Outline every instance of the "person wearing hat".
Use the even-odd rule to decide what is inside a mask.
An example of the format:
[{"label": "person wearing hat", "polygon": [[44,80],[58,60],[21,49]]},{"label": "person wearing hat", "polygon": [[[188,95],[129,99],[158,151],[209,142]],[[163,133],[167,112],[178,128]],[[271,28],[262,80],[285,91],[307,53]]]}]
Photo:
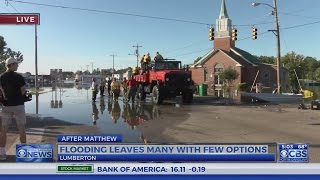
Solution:
[{"label": "person wearing hat", "polygon": [[163,56],[158,52],[156,52],[156,54],[154,58],[154,61],[158,61],[163,60]]},{"label": "person wearing hat", "polygon": [[144,66],[143,67],[143,71],[146,72],[148,70],[149,64],[151,61],[150,53],[148,53],[144,56],[144,60],[143,64]]},{"label": "person wearing hat", "polygon": [[25,145],[26,141],[26,135],[25,128],[26,120],[25,105],[24,107],[25,97],[27,92],[25,86],[26,84],[23,77],[19,74],[15,72],[18,68],[19,63],[16,59],[11,57],[11,58],[6,59],[5,63],[7,70],[1,75],[0,79],[0,83],[4,94],[3,93],[4,98],[2,102],[3,106],[2,111],[2,123],[0,137],[0,160],[6,160],[6,153],[5,148],[7,137],[7,133],[9,125],[11,124],[13,115],[14,114],[17,125],[20,137],[20,142]]}]

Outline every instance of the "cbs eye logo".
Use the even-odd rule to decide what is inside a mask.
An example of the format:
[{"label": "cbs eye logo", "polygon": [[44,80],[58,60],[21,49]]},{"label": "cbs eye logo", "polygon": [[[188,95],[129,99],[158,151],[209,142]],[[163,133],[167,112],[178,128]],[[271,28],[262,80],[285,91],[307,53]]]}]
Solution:
[{"label": "cbs eye logo", "polygon": [[281,157],[286,158],[284,157],[288,157],[288,152],[286,150],[282,150],[280,153]]},{"label": "cbs eye logo", "polygon": [[22,149],[18,151],[18,156],[21,157],[25,157],[27,154],[26,150]]}]

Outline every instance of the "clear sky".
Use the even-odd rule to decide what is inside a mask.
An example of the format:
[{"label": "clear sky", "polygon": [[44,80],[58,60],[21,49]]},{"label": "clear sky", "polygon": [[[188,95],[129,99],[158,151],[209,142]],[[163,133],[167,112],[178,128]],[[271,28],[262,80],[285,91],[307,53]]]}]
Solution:
[{"label": "clear sky", "polygon": [[[49,74],[49,70],[57,68],[66,71],[86,70],[88,65],[91,72],[91,61],[94,68],[112,68],[112,53],[116,54],[115,59],[115,68],[123,68],[136,65],[136,57],[128,54],[133,54],[135,50],[132,46],[137,44],[141,45],[140,54],[149,52],[153,58],[154,54],[158,51],[166,58],[174,58],[185,63],[192,63],[197,57],[202,56],[213,47],[213,42],[208,40],[208,24],[215,24],[220,10],[221,0],[49,0],[22,0],[20,1],[90,9],[164,18],[197,22],[191,23],[106,13],[47,7],[20,3],[12,1],[7,6],[3,0],[0,4],[0,13],[40,13],[40,26],[38,26],[38,62],[39,74]],[[320,23],[320,0],[278,0],[278,7],[281,33],[281,55],[291,51],[308,56],[314,57],[320,60],[320,51],[318,46]],[[274,34],[266,31],[274,28],[274,18],[271,14],[272,7],[265,6],[251,7],[252,0],[226,0],[228,14],[233,24],[238,30],[238,40],[235,46],[256,55],[276,56],[276,39]],[[16,51],[21,51],[24,56],[24,62],[20,65],[19,72],[28,72],[34,73],[35,66],[34,61],[34,26],[0,25],[0,33],[5,39],[9,47]],[[258,27],[258,33],[262,33],[255,41],[251,39],[251,25]],[[259,0],[255,1],[272,5],[274,0]],[[313,24],[297,27],[292,26],[314,23]]]}]

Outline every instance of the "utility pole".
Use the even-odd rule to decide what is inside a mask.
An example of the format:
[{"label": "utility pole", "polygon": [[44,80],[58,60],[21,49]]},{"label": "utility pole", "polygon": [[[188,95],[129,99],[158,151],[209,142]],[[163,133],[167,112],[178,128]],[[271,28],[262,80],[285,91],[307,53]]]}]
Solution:
[{"label": "utility pole", "polygon": [[282,90],[281,87],[281,58],[280,37],[279,22],[278,13],[277,4],[277,0],[274,0],[273,2],[273,6],[269,4],[263,3],[253,2],[252,5],[254,7],[261,5],[265,5],[271,7],[273,11],[272,10],[272,15],[274,15],[275,19],[275,30],[268,30],[271,31],[275,34],[277,41],[277,77],[277,93],[280,94]]},{"label": "utility pole", "polygon": [[278,94],[280,94],[282,90],[281,87],[281,58],[280,41],[280,33],[279,26],[278,13],[277,4],[277,0],[274,0],[274,7],[275,23],[276,29],[277,45],[277,80]]},{"label": "utility pole", "polygon": [[92,72],[91,72],[93,75],[93,62],[91,62],[91,66]]},{"label": "utility pole", "polygon": [[114,78],[114,71],[115,73],[114,64],[114,57],[117,55],[113,54],[111,55],[109,55],[113,57],[113,67],[112,74],[112,78]]},{"label": "utility pole", "polygon": [[36,94],[38,94],[39,87],[38,86],[38,61],[37,57],[38,59],[37,50],[37,25],[35,25],[35,86]]},{"label": "utility pole", "polygon": [[88,69],[89,65],[86,65],[87,69],[88,74],[89,73]]},{"label": "utility pole", "polygon": [[134,56],[135,54],[137,58],[137,63],[136,67],[140,67],[138,66],[139,62],[139,47],[143,47],[141,46],[139,46],[138,44],[135,46],[131,46],[136,48]]}]

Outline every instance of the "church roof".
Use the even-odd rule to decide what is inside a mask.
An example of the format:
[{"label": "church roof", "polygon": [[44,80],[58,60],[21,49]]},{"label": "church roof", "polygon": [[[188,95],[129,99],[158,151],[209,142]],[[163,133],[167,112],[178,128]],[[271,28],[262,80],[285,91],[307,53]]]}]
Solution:
[{"label": "church roof", "polygon": [[190,67],[202,67],[203,63],[204,64],[213,56],[218,52],[222,52],[231,59],[236,62],[240,65],[242,66],[246,66],[250,65],[252,66],[256,66],[261,63],[259,61],[259,60],[249,53],[241,49],[235,47],[233,48],[232,48],[230,52],[224,51],[220,49],[216,49],[216,50],[213,49],[211,50],[207,53],[199,60],[194,64]]},{"label": "church roof", "polygon": [[235,47],[230,50],[235,51],[235,53],[238,53],[241,57],[242,55],[242,58],[249,62],[254,64],[258,64],[260,63],[258,59],[254,56],[248,52],[236,47]]}]

